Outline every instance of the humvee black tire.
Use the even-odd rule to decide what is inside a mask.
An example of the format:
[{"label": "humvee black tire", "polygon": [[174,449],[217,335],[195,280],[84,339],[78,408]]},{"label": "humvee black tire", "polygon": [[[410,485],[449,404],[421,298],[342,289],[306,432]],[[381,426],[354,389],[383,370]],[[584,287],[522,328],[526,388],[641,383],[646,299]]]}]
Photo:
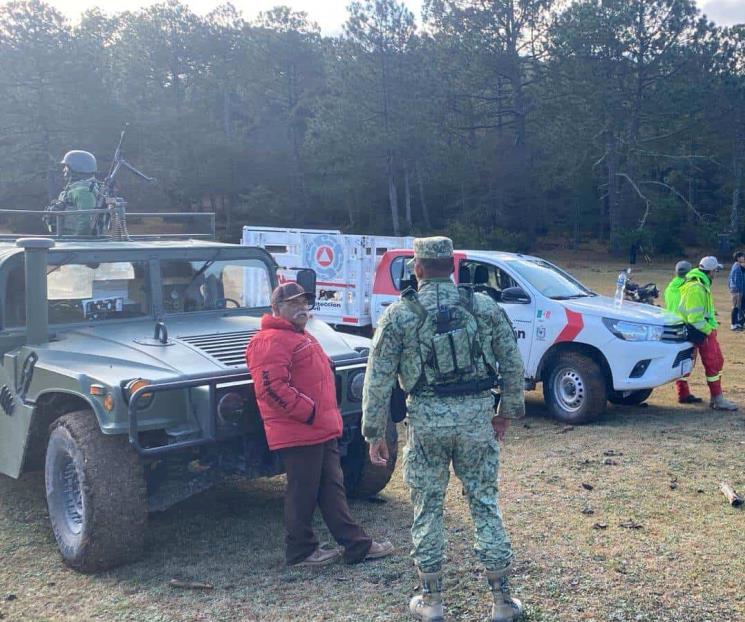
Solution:
[{"label": "humvee black tire", "polygon": [[598,418],[605,412],[607,404],[607,391],[605,378],[601,368],[592,358],[578,352],[566,352],[558,355],[551,363],[543,377],[543,386],[544,400],[551,415],[558,420],[568,424],[577,424],[586,423]]},{"label": "humvee black tire", "polygon": [[347,455],[341,459],[347,496],[355,498],[370,498],[382,490],[389,482],[395,469],[398,449],[398,437],[396,424],[389,419],[387,425],[385,438],[389,453],[389,459],[384,467],[375,466],[370,462],[369,453],[369,446],[361,435],[348,446]]},{"label": "humvee black tire", "polygon": [[651,395],[654,389],[643,389],[634,391],[624,396],[624,392],[616,391],[611,391],[608,397],[608,401],[615,405],[634,406],[641,404],[647,400]]},{"label": "humvee black tire", "polygon": [[63,416],[53,423],[47,448],[45,470],[46,493],[49,516],[57,543],[65,563],[76,570],[88,573],[107,569],[139,558],[142,554],[147,518],[147,497],[142,465],[126,437],[102,435],[93,412],[77,411]]}]

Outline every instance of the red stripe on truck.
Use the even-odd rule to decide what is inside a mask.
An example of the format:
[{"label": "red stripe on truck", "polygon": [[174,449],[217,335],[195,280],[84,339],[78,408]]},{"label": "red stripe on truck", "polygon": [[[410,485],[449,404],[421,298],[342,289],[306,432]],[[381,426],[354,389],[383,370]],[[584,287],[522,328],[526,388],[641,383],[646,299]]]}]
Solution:
[{"label": "red stripe on truck", "polygon": [[[413,249],[393,249],[385,252],[376,269],[375,277],[373,285],[373,294],[378,295],[385,295],[398,296],[401,292],[395,288],[390,271],[391,263],[396,257],[403,256],[409,258],[413,257]],[[457,278],[460,262],[467,258],[465,253],[461,251],[454,251],[454,268],[455,278]]]},{"label": "red stripe on truck", "polygon": [[583,319],[581,314],[567,309],[565,309],[567,319],[567,323],[557,337],[554,343],[573,341],[584,327]]}]

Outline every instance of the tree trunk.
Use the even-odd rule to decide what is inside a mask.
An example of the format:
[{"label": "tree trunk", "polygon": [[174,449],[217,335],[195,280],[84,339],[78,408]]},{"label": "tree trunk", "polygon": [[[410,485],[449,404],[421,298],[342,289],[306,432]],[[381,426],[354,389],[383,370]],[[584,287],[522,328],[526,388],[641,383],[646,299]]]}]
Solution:
[{"label": "tree trunk", "polygon": [[740,225],[739,210],[739,206],[743,192],[743,170],[745,167],[745,132],[740,129],[737,133],[733,159],[733,164],[734,182],[730,220],[730,228],[733,234],[739,232]]},{"label": "tree trunk", "polygon": [[387,168],[389,201],[391,213],[393,232],[395,236],[400,236],[400,231],[398,204],[397,191],[395,182],[393,162],[394,158],[393,153],[389,152],[387,159]]},{"label": "tree trunk", "polygon": [[[216,232],[216,237],[221,237],[217,235],[217,229],[219,228],[219,224],[221,220],[220,215],[216,208],[216,204],[214,195],[211,192],[208,196],[210,208],[211,212],[215,215],[216,226],[215,224]],[[203,204],[204,198],[200,199],[200,205],[197,206],[197,210],[199,211],[203,208]],[[228,237],[224,234],[221,239],[225,239]]]},{"label": "tree trunk", "polygon": [[405,207],[405,218],[408,230],[407,233],[411,231],[413,223],[412,222],[411,197],[409,174],[409,170],[405,160],[403,164],[404,172]]},{"label": "tree trunk", "polygon": [[[292,148],[295,165],[296,192],[299,196],[300,202],[305,214],[309,214],[310,204],[307,190],[306,173],[301,151],[301,147],[304,137],[299,130],[294,117],[294,112],[298,105],[300,88],[298,84],[297,66],[293,63],[289,63],[285,68],[287,79],[287,117],[289,137]],[[300,216],[293,211],[291,215],[293,219]]]},{"label": "tree trunk", "polygon": [[619,228],[619,203],[618,157],[616,137],[611,129],[608,133],[607,152],[608,154],[606,159],[607,165],[608,199],[608,222],[610,237],[610,245],[612,253],[617,253],[620,251]]},{"label": "tree trunk", "polygon": [[[48,199],[50,203],[57,198],[57,192],[58,190],[56,180],[57,176],[55,167],[48,164],[46,174],[46,182]],[[43,136],[42,140],[44,153],[48,163],[56,161],[50,151],[50,143],[49,134],[45,127],[43,131]]]},{"label": "tree trunk", "polygon": [[419,195],[420,205],[421,207],[424,224],[427,229],[431,229],[431,223],[428,208],[425,197],[423,180],[421,172],[421,166],[418,162],[416,165],[417,180]]},{"label": "tree trunk", "polygon": [[225,135],[228,139],[232,139],[232,124],[231,111],[230,92],[228,88],[224,88],[223,93],[223,126]]},{"label": "tree trunk", "polygon": [[351,194],[348,190],[345,194],[345,201],[348,220],[348,223],[351,230],[354,230],[355,226],[355,220],[353,207],[353,203]]}]

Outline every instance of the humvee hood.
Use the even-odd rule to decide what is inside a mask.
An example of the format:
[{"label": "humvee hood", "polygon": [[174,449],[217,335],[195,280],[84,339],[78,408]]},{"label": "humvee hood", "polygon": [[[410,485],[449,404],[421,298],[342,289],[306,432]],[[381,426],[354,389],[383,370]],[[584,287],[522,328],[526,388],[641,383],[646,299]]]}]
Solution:
[{"label": "humvee hood", "polygon": [[[34,348],[40,356],[38,365],[65,373],[75,369],[75,375],[85,375],[111,385],[130,378],[145,377],[151,380],[165,379],[183,375],[201,375],[229,369],[246,370],[244,354],[247,344],[260,328],[260,320],[256,317],[233,315],[218,317],[202,315],[165,320],[169,341],[164,345],[153,339],[155,322],[117,323],[74,329],[59,333],[55,340]],[[359,357],[354,347],[366,347],[370,341],[356,337],[349,341],[323,322],[311,319],[306,329],[318,339],[327,355],[336,362]]]}]

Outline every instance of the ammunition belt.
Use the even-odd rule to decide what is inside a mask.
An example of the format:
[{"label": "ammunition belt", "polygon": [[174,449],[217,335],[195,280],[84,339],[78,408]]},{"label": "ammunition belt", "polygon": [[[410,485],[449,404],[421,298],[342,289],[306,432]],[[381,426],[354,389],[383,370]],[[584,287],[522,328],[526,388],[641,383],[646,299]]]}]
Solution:
[{"label": "ammunition belt", "polygon": [[444,384],[438,385],[428,385],[424,384],[413,391],[412,394],[416,395],[422,391],[428,389],[432,391],[439,397],[453,397],[473,395],[487,391],[495,386],[495,377],[488,377],[482,379],[459,383]]}]

